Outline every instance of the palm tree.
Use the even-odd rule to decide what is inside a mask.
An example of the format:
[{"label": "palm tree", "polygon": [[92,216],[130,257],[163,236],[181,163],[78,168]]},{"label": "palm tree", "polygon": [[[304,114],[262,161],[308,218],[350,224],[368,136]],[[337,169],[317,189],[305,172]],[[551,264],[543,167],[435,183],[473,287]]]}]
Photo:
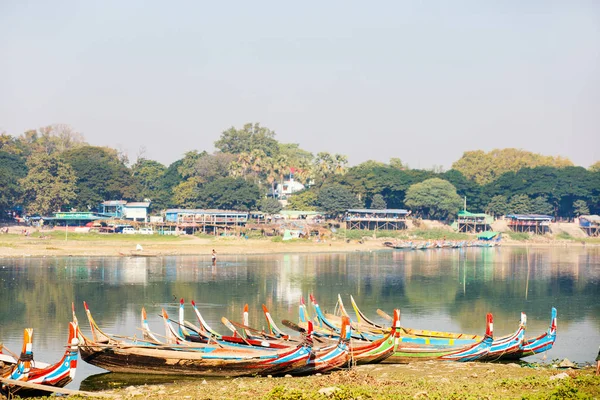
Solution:
[{"label": "palm tree", "polygon": [[243,153],[239,153],[237,163],[239,164],[241,172],[241,176],[245,179],[246,177],[246,173],[249,169],[252,163],[252,158],[250,153],[246,152],[241,152]]},{"label": "palm tree", "polygon": [[283,186],[283,181],[286,174],[289,173],[289,161],[287,156],[283,155],[280,155],[275,159],[274,164],[274,168],[277,175],[278,173],[280,180],[280,182]]},{"label": "palm tree", "polygon": [[348,161],[347,156],[340,154],[335,154],[333,161],[334,166],[333,170],[334,174],[341,175],[345,174]]},{"label": "palm tree", "polygon": [[229,175],[232,177],[239,177],[244,176],[244,170],[242,166],[239,162],[235,161],[232,161],[229,165],[228,170],[229,168]]},{"label": "palm tree", "polygon": [[255,182],[255,184],[257,180],[264,167],[264,160],[266,156],[263,150],[256,149],[251,151],[250,156],[251,163],[250,167],[253,173]]},{"label": "palm tree", "polygon": [[277,173],[275,169],[275,160],[272,158],[266,158],[265,161],[264,167],[264,171],[266,174],[266,178],[267,182],[271,185],[271,192],[274,197],[275,189],[275,184],[277,176]]}]

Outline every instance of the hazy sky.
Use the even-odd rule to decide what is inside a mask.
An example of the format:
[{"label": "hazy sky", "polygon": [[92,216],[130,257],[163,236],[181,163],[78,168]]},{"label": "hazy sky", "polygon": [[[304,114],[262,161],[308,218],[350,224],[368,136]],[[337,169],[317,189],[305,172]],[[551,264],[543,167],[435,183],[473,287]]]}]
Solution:
[{"label": "hazy sky", "polygon": [[69,1],[0,0],[0,130],[15,135],[49,124],[64,122],[83,134],[89,143],[124,149],[133,159],[143,145],[146,157],[170,164],[191,149],[211,151],[222,130],[254,121],[275,130],[279,142],[293,142],[314,153],[321,151],[347,154],[352,165],[370,159],[387,162],[390,157],[398,157],[415,169],[441,165],[447,168],[467,150],[514,147],[550,155],[562,155],[585,167],[600,159],[600,1],[360,1]]}]

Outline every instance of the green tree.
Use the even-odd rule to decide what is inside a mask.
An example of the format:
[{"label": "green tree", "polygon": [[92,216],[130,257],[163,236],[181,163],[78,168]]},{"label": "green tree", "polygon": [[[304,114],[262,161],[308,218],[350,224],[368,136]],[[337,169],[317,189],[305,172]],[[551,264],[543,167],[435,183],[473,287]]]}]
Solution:
[{"label": "green tree", "polygon": [[380,210],[388,208],[384,198],[380,193],[376,194],[372,197],[371,202],[370,208],[372,209],[376,209]]},{"label": "green tree", "polygon": [[294,168],[298,169],[311,163],[313,159],[313,155],[311,152],[301,149],[298,144],[293,143],[285,144],[279,143],[279,154],[285,156],[289,162],[290,166]]},{"label": "green tree", "polygon": [[279,212],[283,208],[280,202],[276,199],[271,197],[269,197],[261,199],[258,205],[259,210],[265,213],[270,214],[275,214]]},{"label": "green tree", "polygon": [[496,195],[491,199],[486,208],[486,213],[496,216],[506,215],[508,211],[508,200],[506,196],[500,195]]},{"label": "green tree", "polygon": [[582,215],[589,215],[590,211],[588,206],[586,202],[582,200],[577,200],[573,202],[573,207],[575,215],[578,217]]},{"label": "green tree", "polygon": [[452,169],[439,175],[440,178],[446,180],[454,185],[459,196],[467,199],[467,210],[474,212],[481,212],[485,210],[485,204],[489,202],[489,198],[484,193],[481,186],[475,182],[466,178],[461,172]]},{"label": "green tree", "polygon": [[220,139],[214,143],[215,147],[224,153],[238,154],[244,152],[249,153],[253,150],[261,150],[269,157],[275,157],[279,152],[279,143],[274,139],[276,133],[265,127],[261,127],[259,123],[247,123],[239,130],[232,127],[221,134]]},{"label": "green tree", "polygon": [[59,157],[55,155],[35,154],[29,158],[27,162],[28,172],[24,178],[20,180],[27,208],[28,214],[38,214],[44,216],[48,216],[53,212],[58,212],[66,205],[76,198],[76,177],[74,172],[70,165],[66,163]]},{"label": "green tree", "polygon": [[495,149],[488,153],[480,150],[465,152],[461,158],[452,165],[452,168],[458,170],[466,177],[475,181],[481,185],[490,183],[503,174],[510,171],[514,172],[527,167],[531,168],[542,166],[564,167],[573,165],[571,161],[565,158],[561,157],[544,156],[526,151],[512,148]]},{"label": "green tree", "polygon": [[82,146],[62,153],[64,158],[74,171],[77,178],[76,191],[77,197],[74,205],[79,209],[95,209],[102,201],[119,199],[130,200],[142,200],[138,184],[132,177],[131,172],[123,162],[116,150],[108,147]]},{"label": "green tree", "polygon": [[390,158],[389,165],[394,168],[401,170],[405,170],[408,169],[408,165],[402,162],[400,158]]},{"label": "green tree", "polygon": [[156,161],[140,158],[131,168],[133,177],[137,182],[140,189],[138,196],[141,199],[150,199],[152,202],[152,208],[156,210],[160,210],[168,207],[172,201],[170,199],[171,195],[170,190],[165,189],[163,181],[168,168]]},{"label": "green tree", "polygon": [[7,218],[7,211],[18,205],[22,192],[19,180],[23,178],[27,175],[27,169],[25,160],[17,155],[0,150],[0,220]]},{"label": "green tree", "polygon": [[508,212],[512,214],[526,214],[531,212],[532,208],[532,203],[530,197],[524,194],[519,194],[511,197],[508,206]]},{"label": "green tree", "polygon": [[82,135],[74,130],[69,125],[63,124],[55,124],[40,128],[37,130],[31,130],[27,131],[18,138],[20,148],[24,150],[23,154],[27,156],[34,154],[49,154],[61,153],[79,147],[87,145]]},{"label": "green tree", "polygon": [[328,214],[336,216],[345,212],[346,210],[362,206],[362,205],[355,195],[346,188],[338,184],[332,184],[325,187],[320,190],[318,196],[318,203],[321,209]]},{"label": "green tree", "polygon": [[229,176],[231,163],[236,159],[236,155],[225,153],[220,153],[210,154],[206,152],[198,153],[196,150],[185,154],[178,169],[183,178],[196,177],[199,182],[205,183]]},{"label": "green tree", "polygon": [[235,210],[244,211],[255,209],[261,196],[258,186],[253,183],[240,178],[221,178],[203,185],[199,191],[197,207]]},{"label": "green tree", "polygon": [[530,212],[535,214],[539,214],[550,215],[554,214],[554,209],[552,205],[548,202],[546,196],[539,196],[534,198],[531,202],[531,208]]},{"label": "green tree", "polygon": [[444,219],[456,214],[459,210],[462,203],[462,200],[456,192],[456,188],[449,182],[438,178],[432,178],[410,186],[406,193],[405,203],[410,208],[418,211],[428,218],[435,218]]},{"label": "green tree", "polygon": [[197,178],[192,177],[186,180],[181,181],[178,185],[173,188],[173,193],[172,200],[174,204],[179,207],[186,208],[194,208],[199,203],[200,199],[200,193],[199,182]]},{"label": "green tree", "polygon": [[600,172],[600,161],[596,161],[595,163],[591,165],[588,169],[591,172]]},{"label": "green tree", "polygon": [[305,190],[300,192],[294,193],[294,195],[289,197],[286,208],[290,210],[305,211],[317,211],[318,207],[318,193],[314,190]]}]

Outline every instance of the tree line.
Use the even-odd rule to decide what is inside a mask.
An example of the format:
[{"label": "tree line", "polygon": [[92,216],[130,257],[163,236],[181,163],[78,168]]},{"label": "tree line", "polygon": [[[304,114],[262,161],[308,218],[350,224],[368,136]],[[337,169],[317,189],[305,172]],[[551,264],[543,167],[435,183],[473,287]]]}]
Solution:
[{"label": "tree line", "polygon": [[192,150],[168,166],[144,157],[143,151],[132,163],[124,154],[113,148],[93,146],[87,143],[83,136],[67,125],[53,125],[26,132],[19,136],[0,134],[0,218],[6,218],[16,206],[21,206],[27,214],[47,216],[60,210],[96,211],[101,201],[119,199],[131,201],[151,200],[153,211],[169,208],[206,208],[265,211],[276,214],[281,208],[280,202],[266,196],[291,175],[308,188],[288,198],[287,210],[321,211],[335,216],[349,208],[407,208],[424,218],[451,219],[463,207],[465,200],[469,211],[502,215],[510,213],[536,213],[567,217],[600,212],[600,161],[587,169],[575,166],[566,158],[541,155],[517,149],[499,149],[486,153],[482,151],[467,151],[448,171],[412,169],[398,158],[393,158],[387,163],[370,160],[349,168],[347,156],[325,152],[313,154],[294,144],[277,142],[275,132],[256,123],[223,131],[215,143],[216,153]]}]

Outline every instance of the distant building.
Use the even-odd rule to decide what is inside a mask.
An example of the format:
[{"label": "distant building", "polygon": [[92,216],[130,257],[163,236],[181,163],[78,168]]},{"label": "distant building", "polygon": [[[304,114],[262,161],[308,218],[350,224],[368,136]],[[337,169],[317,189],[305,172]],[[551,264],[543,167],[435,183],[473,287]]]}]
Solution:
[{"label": "distant building", "polygon": [[125,219],[137,221],[147,221],[148,212],[151,202],[147,201],[143,202],[129,202],[122,200],[111,200],[109,201],[104,201],[100,206],[101,214],[110,216],[117,219]]},{"label": "distant building", "polygon": [[474,233],[483,232],[491,230],[491,225],[495,219],[493,217],[484,213],[472,213],[465,210],[458,212],[456,223],[451,226],[459,231],[457,232]]},{"label": "distant building", "polygon": [[371,209],[348,209],[345,215],[346,229],[373,230],[397,230],[406,229],[406,219],[410,212],[410,211],[402,209],[385,209],[381,210]]},{"label": "distant building", "polygon": [[277,184],[274,191],[270,190],[269,194],[275,197],[282,198],[284,199],[294,193],[304,190],[305,186],[301,183],[292,178],[288,180],[285,180],[281,183]]},{"label": "distant building", "polygon": [[580,227],[588,236],[593,237],[600,237],[600,216],[596,215],[585,215],[579,217],[579,223]]},{"label": "distant building", "polygon": [[231,228],[244,227],[248,221],[249,213],[244,212],[221,210],[187,209],[169,209],[165,211],[163,224],[157,224],[165,228],[169,227],[184,231],[188,233],[192,233],[196,231],[209,232],[225,231]]},{"label": "distant building", "polygon": [[515,232],[520,232],[538,234],[545,234],[549,232],[549,227],[554,217],[548,215],[532,214],[512,214],[505,217],[505,218],[510,229]]}]

